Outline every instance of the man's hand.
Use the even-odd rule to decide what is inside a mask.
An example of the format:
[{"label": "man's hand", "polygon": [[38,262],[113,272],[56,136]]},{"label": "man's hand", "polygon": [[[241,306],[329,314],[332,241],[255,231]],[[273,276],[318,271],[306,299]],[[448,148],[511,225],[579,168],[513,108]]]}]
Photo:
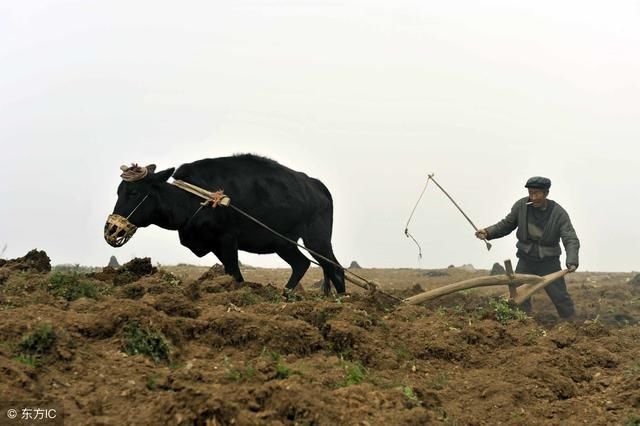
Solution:
[{"label": "man's hand", "polygon": [[482,240],[486,240],[488,236],[486,229],[478,229],[475,234],[476,237]]},{"label": "man's hand", "polygon": [[567,267],[570,273],[575,272],[577,268],[577,265],[571,264],[567,264]]}]

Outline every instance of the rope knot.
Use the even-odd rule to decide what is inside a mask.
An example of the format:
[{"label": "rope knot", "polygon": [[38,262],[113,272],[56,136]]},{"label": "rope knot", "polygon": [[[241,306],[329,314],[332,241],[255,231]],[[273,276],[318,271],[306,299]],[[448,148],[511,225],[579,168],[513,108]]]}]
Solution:
[{"label": "rope knot", "polygon": [[209,192],[209,198],[204,201],[201,205],[205,206],[210,203],[212,208],[216,208],[219,205],[228,206],[230,201],[229,197],[225,195],[223,189],[219,189],[218,191],[213,192]]}]

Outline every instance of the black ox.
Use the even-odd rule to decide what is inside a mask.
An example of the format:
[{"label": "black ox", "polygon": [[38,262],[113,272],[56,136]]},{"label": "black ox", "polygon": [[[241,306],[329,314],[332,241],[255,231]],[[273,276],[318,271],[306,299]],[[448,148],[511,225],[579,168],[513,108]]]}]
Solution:
[{"label": "black ox", "polygon": [[[118,198],[112,214],[105,225],[105,239],[113,246],[124,245],[138,227],[145,227],[153,224],[166,229],[178,231],[180,242],[200,258],[212,252],[222,263],[226,272],[238,282],[244,281],[238,262],[238,250],[261,254],[276,253],[292,267],[292,273],[286,285],[286,290],[293,290],[309,267],[310,262],[294,244],[283,239],[229,207],[220,206],[200,208],[203,199],[168,182],[170,176],[211,191],[222,189],[235,206],[291,240],[296,241],[301,238],[307,248],[338,264],[331,245],[333,206],[331,194],[322,182],[303,173],[288,168],[272,160],[249,154],[228,157],[205,159],[182,165],[176,170],[172,168],[155,173],[155,166],[123,168],[122,180],[117,191]],[[312,254],[322,268],[324,276],[324,292],[329,293],[331,281],[339,295],[345,292],[344,270],[319,256]]]}]

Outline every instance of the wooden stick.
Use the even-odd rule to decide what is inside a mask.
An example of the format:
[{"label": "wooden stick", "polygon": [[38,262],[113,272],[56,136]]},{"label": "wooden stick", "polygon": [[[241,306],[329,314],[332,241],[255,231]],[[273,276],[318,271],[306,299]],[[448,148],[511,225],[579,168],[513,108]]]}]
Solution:
[{"label": "wooden stick", "polygon": [[417,295],[404,299],[404,302],[410,304],[417,304],[448,294],[467,289],[477,287],[500,285],[514,285],[516,286],[529,283],[534,284],[541,282],[542,278],[536,275],[518,274],[514,274],[513,278],[506,276],[493,276],[479,277],[451,284],[421,293]]},{"label": "wooden stick", "polygon": [[370,286],[368,283],[364,283],[349,276],[350,275],[345,275],[345,280],[350,282],[361,288],[362,288],[366,290],[371,290]]},{"label": "wooden stick", "polygon": [[519,305],[521,304],[531,297],[533,294],[547,286],[558,279],[570,272],[566,269],[544,276],[540,282],[532,284],[527,285],[522,287],[519,295],[515,299],[514,297],[514,302]]},{"label": "wooden stick", "polygon": [[[512,264],[510,259],[508,259],[504,261],[505,269],[507,276],[511,279],[513,279],[514,275]],[[510,283],[509,286],[509,299],[515,299],[517,296],[517,292],[516,285]]]},{"label": "wooden stick", "polygon": [[[430,174],[432,175],[428,175],[428,179],[431,179],[438,187],[449,199],[471,225],[476,232],[479,231],[477,227],[471,220],[467,215],[440,184],[433,178],[434,174]],[[487,240],[481,240],[485,243],[487,250],[490,250],[492,246]]]}]

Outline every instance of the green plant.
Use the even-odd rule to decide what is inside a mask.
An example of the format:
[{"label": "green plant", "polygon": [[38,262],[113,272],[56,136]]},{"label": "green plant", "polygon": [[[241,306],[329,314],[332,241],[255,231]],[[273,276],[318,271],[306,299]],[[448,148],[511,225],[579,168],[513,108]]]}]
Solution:
[{"label": "green plant", "polygon": [[61,297],[69,301],[75,300],[81,297],[97,298],[98,291],[94,283],[88,280],[83,279],[83,275],[75,271],[70,272],[54,272],[50,275],[48,288],[50,292],[56,296]]},{"label": "green plant", "polygon": [[114,291],[114,287],[112,285],[104,283],[96,284],[96,288],[99,296],[109,296],[113,295]]},{"label": "green plant", "polygon": [[487,308],[481,308],[481,313],[486,314],[486,309],[494,315],[495,319],[501,323],[504,324],[512,320],[524,320],[528,318],[526,313],[515,306],[512,306],[506,298],[490,299]]},{"label": "green plant", "polygon": [[519,410],[514,410],[510,412],[510,418],[513,420],[515,420],[525,415],[525,412],[521,409]]},{"label": "green plant", "polygon": [[538,329],[537,329],[527,332],[528,333],[524,336],[523,343],[528,346],[532,346],[535,345],[540,337],[544,336],[544,332]]},{"label": "green plant", "polygon": [[85,274],[95,272],[101,269],[99,268],[77,264],[61,264],[52,266],[52,272],[68,273]]},{"label": "green plant", "polygon": [[42,324],[35,328],[31,333],[24,335],[17,345],[18,354],[15,358],[15,360],[24,364],[36,367],[41,364],[41,358],[45,355],[49,353],[55,344],[57,337],[55,332],[50,324]]},{"label": "green plant", "polygon": [[56,336],[55,332],[50,324],[42,324],[34,329],[30,334],[25,335],[19,343],[18,348],[21,354],[26,354],[40,356],[50,352],[56,341]]},{"label": "green plant", "polygon": [[410,360],[414,358],[412,353],[409,351],[404,343],[401,343],[399,346],[393,349],[397,359],[400,361],[406,361]]},{"label": "green plant", "polygon": [[136,321],[132,321],[125,326],[123,332],[123,342],[121,348],[124,352],[130,355],[136,355],[140,354],[150,357],[157,363],[161,361],[171,361],[171,350],[169,345],[163,335],[158,332],[142,326]]},{"label": "green plant", "polygon": [[0,303],[0,311],[5,310],[7,310],[15,308],[19,306],[14,303],[10,302],[2,302],[4,303]]},{"label": "green plant", "polygon": [[273,288],[272,286],[268,286],[267,291],[265,295],[262,296],[265,298],[266,303],[277,303],[275,304],[281,303],[285,300],[284,299],[281,292],[277,289]]},{"label": "green plant", "polygon": [[144,294],[145,292],[145,288],[141,285],[132,284],[124,287],[124,296],[130,299],[137,299],[141,298]]},{"label": "green plant", "polygon": [[255,375],[256,370],[253,367],[245,365],[245,369],[238,369],[234,368],[231,361],[228,356],[225,355],[223,358],[223,363],[225,367],[225,371],[224,376],[227,380],[240,382],[244,381],[248,381],[252,379]]},{"label": "green plant", "polygon": [[242,377],[241,378],[241,374],[238,370],[232,369],[228,370],[226,370],[224,376],[227,380],[234,381],[241,381]]},{"label": "green plant", "polygon": [[278,352],[270,350],[265,345],[262,350],[261,355],[268,355],[271,360],[275,362],[279,362],[281,358],[281,356]]},{"label": "green plant", "polygon": [[22,354],[21,353],[13,359],[23,364],[33,367],[37,367],[41,364],[40,360],[37,356]]},{"label": "green plant", "polygon": [[137,280],[138,277],[132,272],[128,270],[124,270],[120,272],[113,278],[113,283],[116,285],[125,285],[133,282]]},{"label": "green plant", "polygon": [[640,426],[640,415],[636,415],[629,417],[625,422],[625,426]]},{"label": "green plant", "polygon": [[415,393],[411,387],[409,386],[402,386],[402,391],[405,396],[410,400],[417,403],[419,401]]},{"label": "green plant", "polygon": [[163,281],[164,281],[172,287],[177,287],[181,284],[181,280],[174,274],[171,272],[161,270],[161,277]]},{"label": "green plant", "polygon": [[284,364],[280,362],[278,363],[277,363],[275,367],[276,371],[276,379],[284,379],[288,378],[291,374],[292,373],[291,369]]},{"label": "green plant", "polygon": [[364,381],[368,374],[368,370],[358,361],[353,362],[345,360],[341,357],[340,364],[343,369],[345,373],[344,381],[340,384],[343,386],[348,386],[360,384]]},{"label": "green plant", "polygon": [[280,354],[274,351],[267,350],[266,348],[263,348],[263,354],[267,353],[275,364],[275,368],[276,372],[275,379],[284,379],[288,378],[292,374],[300,374],[298,371],[294,371],[285,364],[284,363]]},{"label": "green plant", "polygon": [[252,305],[256,304],[260,302],[260,298],[254,293],[250,290],[243,292],[241,296],[243,306],[244,305]]}]

